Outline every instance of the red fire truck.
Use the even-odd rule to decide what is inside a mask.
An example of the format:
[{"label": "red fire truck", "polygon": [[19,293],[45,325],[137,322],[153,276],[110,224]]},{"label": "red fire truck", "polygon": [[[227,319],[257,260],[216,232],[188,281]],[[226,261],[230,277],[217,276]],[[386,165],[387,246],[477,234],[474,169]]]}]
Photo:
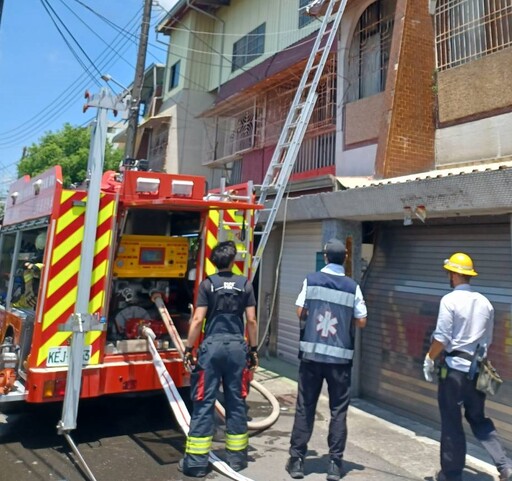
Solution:
[{"label": "red fire truck", "polygon": [[80,398],[89,398],[110,394],[131,393],[161,389],[145,339],[141,335],[141,325],[148,325],[157,336],[155,343],[169,373],[177,387],[189,385],[189,375],[152,299],[153,292],[159,292],[181,336],[186,336],[191,309],[199,282],[214,271],[208,255],[218,241],[233,239],[239,248],[235,272],[248,275],[251,263],[254,211],[259,207],[255,202],[250,183],[207,194],[205,178],[128,169],[122,173],[108,172],[102,175],[95,235],[89,241],[84,234],[89,189],[64,189],[61,168],[57,166],[33,178],[25,176],[11,186],[7,197],[3,222],[0,231],[0,402],[23,400],[32,404],[62,400],[65,392],[70,352],[71,332],[62,328],[76,311],[78,282],[82,257],[87,254],[92,256],[88,310],[103,328],[85,333]]}]

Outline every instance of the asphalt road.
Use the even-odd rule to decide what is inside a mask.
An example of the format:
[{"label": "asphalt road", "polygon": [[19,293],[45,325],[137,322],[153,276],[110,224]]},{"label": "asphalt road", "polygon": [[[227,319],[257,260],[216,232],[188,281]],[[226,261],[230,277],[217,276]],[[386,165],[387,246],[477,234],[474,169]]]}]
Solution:
[{"label": "asphalt road", "polygon": [[[108,480],[161,481],[180,479],[176,467],[181,454],[185,438],[175,427],[165,396],[159,395],[141,399],[131,398],[109,398],[84,402],[80,405],[77,429],[70,433],[92,472],[98,481]],[[76,463],[75,458],[65,438],[57,433],[56,426],[61,417],[61,406],[57,405],[34,406],[28,411],[0,416],[0,481],[84,481],[85,477]]]},{"label": "asphalt road", "polygon": [[[70,433],[97,481],[191,481],[177,471],[177,464],[182,455],[185,438],[175,425],[167,400],[163,395],[141,398],[107,398],[80,403],[77,429]],[[439,465],[439,433],[433,429],[360,400],[354,400],[348,416],[349,430],[348,443],[344,458],[345,480],[376,481],[432,481],[432,476]],[[64,437],[57,434],[56,426],[61,416],[61,405],[32,406],[29,411],[5,415],[0,412],[0,481],[87,481]],[[255,481],[291,481],[284,468],[288,456],[289,438],[294,416],[296,384],[288,378],[260,369],[257,374],[258,381],[276,396],[280,404],[280,417],[272,427],[263,432],[251,434],[249,452],[249,466],[242,474]],[[305,465],[306,481],[324,481],[328,459],[327,452],[327,438],[329,419],[328,400],[322,396],[318,405],[314,431]],[[465,481],[494,481],[498,472],[489,463],[481,449],[470,447],[465,474]],[[260,419],[269,415],[269,406],[259,394],[252,389],[249,400],[249,416]],[[222,429],[219,429],[218,440],[214,445],[215,452],[223,459]],[[206,481],[228,480],[223,476],[212,471]]]}]

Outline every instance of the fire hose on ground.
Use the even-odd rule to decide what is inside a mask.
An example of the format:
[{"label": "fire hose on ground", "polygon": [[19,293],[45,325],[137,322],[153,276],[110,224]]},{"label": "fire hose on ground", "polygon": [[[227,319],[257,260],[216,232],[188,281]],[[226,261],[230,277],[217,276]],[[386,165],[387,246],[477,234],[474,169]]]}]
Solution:
[{"label": "fire hose on ground", "polygon": [[[176,386],[154,344],[155,334],[148,326],[142,326],[142,335],[147,338],[150,354],[152,355],[154,364],[161,384],[168,399],[171,408],[177,421],[185,435],[188,435],[191,417],[189,412],[185,404],[178,391]],[[223,461],[214,453],[209,452],[209,462],[221,473],[237,481],[252,481],[251,479],[233,470],[228,464]]]},{"label": "fire hose on ground", "polygon": [[[280,411],[280,406],[278,401],[275,396],[260,383],[252,379],[250,386],[257,391],[270,403],[272,410],[268,417],[258,421],[253,420],[248,422],[248,429],[252,431],[261,431],[267,429],[275,423],[279,417]],[[150,297],[157,307],[171,339],[181,356],[184,355],[185,348],[183,342],[165,305],[160,292],[153,292]],[[218,400],[215,404],[215,408],[218,414],[225,420],[225,409]]]}]

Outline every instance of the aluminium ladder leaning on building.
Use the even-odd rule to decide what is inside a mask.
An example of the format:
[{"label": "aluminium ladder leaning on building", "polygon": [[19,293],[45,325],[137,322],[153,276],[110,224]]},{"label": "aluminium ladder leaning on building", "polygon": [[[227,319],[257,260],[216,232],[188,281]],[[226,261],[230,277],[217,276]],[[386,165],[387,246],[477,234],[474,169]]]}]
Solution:
[{"label": "aluminium ladder leaning on building", "polygon": [[[254,234],[261,236],[257,249],[252,261],[251,280],[253,280],[258,268],[282,199],[294,166],[317,99],[317,88],[339,27],[347,0],[342,0],[336,12],[336,5],[341,0],[327,0],[328,4],[323,19],[301,79],[267,171],[260,189],[258,203],[265,205],[264,209],[256,211],[255,216],[256,224],[262,212],[266,215],[262,229]],[[319,0],[315,0],[305,9],[316,5]]]}]

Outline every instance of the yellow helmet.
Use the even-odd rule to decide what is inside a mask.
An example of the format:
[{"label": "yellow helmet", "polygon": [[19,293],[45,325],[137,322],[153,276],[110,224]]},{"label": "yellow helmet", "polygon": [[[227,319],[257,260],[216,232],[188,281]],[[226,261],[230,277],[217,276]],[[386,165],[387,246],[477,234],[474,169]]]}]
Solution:
[{"label": "yellow helmet", "polygon": [[45,231],[38,234],[35,240],[35,245],[36,249],[41,251],[45,249],[47,235],[46,231]]},{"label": "yellow helmet", "polygon": [[450,258],[445,260],[443,266],[446,270],[464,275],[471,276],[476,276],[478,275],[473,266],[473,261],[467,254],[463,253],[454,253]]}]

